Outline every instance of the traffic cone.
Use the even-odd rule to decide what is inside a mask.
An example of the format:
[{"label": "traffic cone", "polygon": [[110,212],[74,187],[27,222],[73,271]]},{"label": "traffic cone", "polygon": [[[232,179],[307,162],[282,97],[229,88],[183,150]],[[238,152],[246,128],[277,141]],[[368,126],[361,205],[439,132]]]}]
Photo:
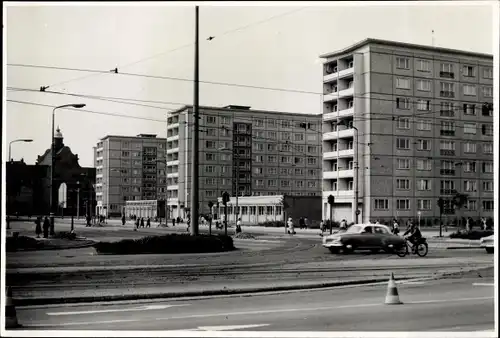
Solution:
[{"label": "traffic cone", "polygon": [[391,275],[390,279],[388,283],[388,287],[385,302],[385,304],[390,305],[404,304],[400,301],[400,300],[394,277],[392,272]]},{"label": "traffic cone", "polygon": [[12,297],[12,292],[11,287],[8,287],[7,290],[6,298],[5,313],[5,329],[21,327],[20,326],[18,322],[15,308]]}]

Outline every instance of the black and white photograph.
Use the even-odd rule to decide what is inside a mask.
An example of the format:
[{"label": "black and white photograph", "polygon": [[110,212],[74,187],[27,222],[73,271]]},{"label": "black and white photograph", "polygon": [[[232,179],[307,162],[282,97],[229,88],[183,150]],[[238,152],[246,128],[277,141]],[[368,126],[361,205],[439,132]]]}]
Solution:
[{"label": "black and white photograph", "polygon": [[1,336],[51,336],[126,337],[131,336],[256,337],[498,337],[497,267],[499,106],[499,1],[288,1],[180,2],[173,1],[87,2],[3,1],[1,255]]}]

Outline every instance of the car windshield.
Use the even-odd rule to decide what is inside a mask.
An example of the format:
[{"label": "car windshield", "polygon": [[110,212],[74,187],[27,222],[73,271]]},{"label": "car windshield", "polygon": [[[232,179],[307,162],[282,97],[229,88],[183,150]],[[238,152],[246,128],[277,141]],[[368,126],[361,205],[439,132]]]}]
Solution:
[{"label": "car windshield", "polygon": [[361,233],[361,232],[363,228],[363,226],[359,225],[352,225],[352,226],[348,228],[347,233]]}]

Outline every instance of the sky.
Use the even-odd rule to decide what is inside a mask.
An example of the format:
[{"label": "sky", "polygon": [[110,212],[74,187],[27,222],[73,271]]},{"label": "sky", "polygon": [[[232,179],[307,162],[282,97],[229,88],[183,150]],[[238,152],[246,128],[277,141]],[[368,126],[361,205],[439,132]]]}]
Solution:
[{"label": "sky", "polygon": [[[66,144],[79,156],[81,166],[93,166],[93,146],[106,135],[121,135],[134,136],[145,132],[165,137],[165,116],[168,111],[193,102],[193,81],[168,80],[106,73],[106,74],[12,66],[6,64],[36,65],[105,71],[117,68],[122,72],[193,80],[195,10],[193,4],[146,5],[139,3],[96,5],[17,5],[13,3],[4,8],[4,71],[5,136],[4,151],[12,140],[23,138],[33,139],[32,143],[16,143],[12,145],[12,158],[32,164],[50,146],[52,106],[80,103],[86,104],[85,110],[56,110],[56,125],[60,126]],[[322,91],[322,68],[319,55],[338,50],[367,38],[375,38],[427,45],[431,45],[433,29],[435,46],[493,54],[493,2],[475,3],[460,2],[450,3],[341,3],[319,6],[303,2],[277,6],[253,6],[223,3],[200,6],[200,81],[207,81],[318,92]],[[244,105],[257,109],[310,113],[321,113],[321,95],[216,85],[201,83],[200,88],[200,104],[213,106]],[[40,86],[50,86],[47,90],[65,93],[166,102],[172,104],[136,102],[150,107],[65,95],[38,92]],[[5,101],[5,99],[47,105],[39,106]],[[97,113],[126,115],[133,118],[105,115]]]}]

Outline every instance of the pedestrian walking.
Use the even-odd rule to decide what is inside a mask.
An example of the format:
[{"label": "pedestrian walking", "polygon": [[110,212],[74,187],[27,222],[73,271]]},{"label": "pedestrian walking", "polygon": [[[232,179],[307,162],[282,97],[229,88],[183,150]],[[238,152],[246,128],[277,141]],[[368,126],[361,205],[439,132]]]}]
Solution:
[{"label": "pedestrian walking", "polygon": [[151,227],[151,221],[150,217],[148,217],[146,223],[146,227],[152,228]]},{"label": "pedestrian walking", "polygon": [[48,234],[50,226],[50,222],[48,217],[46,215],[44,220],[43,227],[43,236],[44,238],[48,238]]},{"label": "pedestrian walking", "polygon": [[126,220],[125,215],[122,215],[122,225],[124,226],[126,222]]},{"label": "pedestrian walking", "polygon": [[238,233],[242,232],[241,227],[241,218],[238,218],[236,225],[236,233]]},{"label": "pedestrian walking", "polygon": [[138,229],[140,225],[140,219],[139,218],[135,218],[135,223],[136,229]]},{"label": "pedestrian walking", "polygon": [[191,231],[190,230],[190,219],[188,216],[187,221],[187,232]]},{"label": "pedestrian walking", "polygon": [[143,228],[145,227],[144,217],[141,217],[140,220],[140,227]]},{"label": "pedestrian walking", "polygon": [[399,225],[396,219],[394,219],[393,221],[393,225],[392,229],[393,227],[392,231],[393,229],[393,234],[397,235],[399,232]]},{"label": "pedestrian walking", "polygon": [[304,219],[304,225],[305,229],[308,229],[309,223],[308,219],[306,216]]},{"label": "pedestrian walking", "polygon": [[340,221],[340,230],[344,230],[343,231],[347,230],[347,223],[345,219],[342,219],[341,223]]},{"label": "pedestrian walking", "polygon": [[299,229],[303,229],[304,227],[304,218],[302,217],[300,217],[299,222]]},{"label": "pedestrian walking", "polygon": [[296,234],[296,232],[294,230],[294,226],[292,218],[290,217],[288,220],[287,224],[288,226],[288,234]]},{"label": "pedestrian walking", "polygon": [[37,217],[35,221],[35,232],[38,239],[42,233],[42,221],[41,216],[37,216]]},{"label": "pedestrian walking", "polygon": [[175,227],[176,221],[176,219],[174,218],[172,218],[172,226]]},{"label": "pedestrian walking", "polygon": [[325,224],[323,220],[321,220],[320,223],[320,235],[322,238],[325,228]]}]

